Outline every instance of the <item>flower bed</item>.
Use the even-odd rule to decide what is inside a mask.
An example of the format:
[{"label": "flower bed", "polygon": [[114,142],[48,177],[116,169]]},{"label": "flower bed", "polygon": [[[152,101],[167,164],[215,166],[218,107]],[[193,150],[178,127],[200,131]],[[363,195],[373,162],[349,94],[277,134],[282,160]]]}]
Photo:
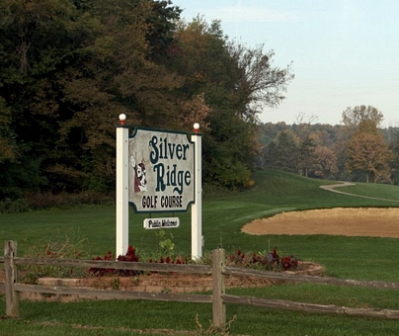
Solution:
[{"label": "flower bed", "polygon": [[[58,287],[86,287],[105,290],[111,290],[132,291],[152,293],[188,293],[210,291],[212,290],[212,277],[209,275],[189,274],[167,273],[149,273],[136,276],[112,276],[94,277],[77,279],[43,278],[39,279],[38,284],[43,286]],[[248,288],[269,286],[283,283],[283,280],[260,279],[259,278],[243,276],[226,276],[225,280],[226,288]],[[28,293],[21,293],[21,298],[38,301],[74,301],[90,298],[73,295],[42,294]],[[320,276],[323,275],[323,268],[319,265],[309,262],[299,262],[297,270],[289,271],[285,273]]]}]

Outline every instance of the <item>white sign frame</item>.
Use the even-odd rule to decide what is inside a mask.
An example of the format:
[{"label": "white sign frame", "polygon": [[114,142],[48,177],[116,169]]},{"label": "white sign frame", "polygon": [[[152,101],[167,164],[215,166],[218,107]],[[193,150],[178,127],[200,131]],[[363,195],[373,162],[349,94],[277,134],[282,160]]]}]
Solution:
[{"label": "white sign frame", "polygon": [[[129,126],[125,124],[126,119],[126,115],[122,114],[119,117],[119,123],[116,129],[116,256],[125,254],[129,245],[129,182]],[[191,207],[191,256],[193,260],[197,260],[202,257],[202,249],[204,238],[202,235],[202,164],[201,160],[202,146],[202,136],[199,132],[200,125],[196,122],[193,126],[194,132],[191,136],[191,141],[194,145],[194,168],[195,194],[194,201]]]}]

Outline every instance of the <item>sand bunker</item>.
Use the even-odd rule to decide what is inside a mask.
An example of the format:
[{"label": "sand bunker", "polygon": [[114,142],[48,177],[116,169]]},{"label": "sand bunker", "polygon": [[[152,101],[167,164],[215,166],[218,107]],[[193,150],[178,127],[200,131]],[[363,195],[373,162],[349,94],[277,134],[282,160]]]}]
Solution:
[{"label": "sand bunker", "polygon": [[324,234],[329,235],[360,236],[365,236],[388,237],[399,238],[399,208],[335,208],[331,209],[288,212],[279,214],[269,218],[255,220],[245,225],[241,230],[246,233],[256,235],[278,234],[299,235]]}]

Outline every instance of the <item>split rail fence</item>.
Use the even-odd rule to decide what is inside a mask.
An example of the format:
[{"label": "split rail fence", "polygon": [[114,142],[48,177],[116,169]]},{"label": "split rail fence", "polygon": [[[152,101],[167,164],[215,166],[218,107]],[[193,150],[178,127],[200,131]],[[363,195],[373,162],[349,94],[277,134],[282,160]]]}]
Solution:
[{"label": "split rail fence", "polygon": [[[19,317],[20,313],[19,304],[19,292],[67,295],[76,295],[86,297],[113,299],[136,299],[147,300],[204,303],[212,304],[213,318],[213,325],[222,329],[226,326],[226,304],[241,304],[279,309],[320,313],[329,313],[368,317],[377,317],[391,319],[399,319],[399,310],[342,307],[333,305],[326,305],[271,299],[265,299],[249,296],[239,296],[226,294],[225,283],[225,276],[243,276],[292,282],[297,283],[309,283],[330,285],[355,286],[393,290],[399,290],[399,282],[363,281],[304,275],[287,274],[283,272],[274,272],[225,266],[225,252],[222,248],[214,250],[212,257],[212,266],[206,265],[182,265],[122,262],[116,261],[75,260],[38,258],[23,258],[17,257],[17,243],[13,241],[6,241],[4,245],[4,258],[0,258],[0,263],[4,263],[5,275],[5,282],[0,284],[0,292],[5,293],[6,305],[6,313],[8,317]],[[154,293],[130,291],[107,290],[79,287],[45,286],[23,284],[18,282],[17,265],[41,265],[65,267],[102,268],[124,270],[132,270],[154,272],[172,272],[190,274],[206,274],[212,276],[212,295],[179,293]]]}]

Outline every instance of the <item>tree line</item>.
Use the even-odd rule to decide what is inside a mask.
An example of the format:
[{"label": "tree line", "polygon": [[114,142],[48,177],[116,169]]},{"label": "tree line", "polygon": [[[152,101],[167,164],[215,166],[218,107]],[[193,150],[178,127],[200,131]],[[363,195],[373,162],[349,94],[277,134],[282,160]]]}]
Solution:
[{"label": "tree line", "polygon": [[290,66],[280,68],[273,66],[274,52],[264,52],[264,45],[252,48],[228,39],[223,32],[219,21],[208,23],[200,16],[187,23],[180,19],[181,9],[169,1],[136,0],[1,0],[0,5],[0,200],[18,198],[29,192],[49,191],[55,193],[63,191],[74,193],[90,190],[104,192],[115,189],[115,125],[119,114],[125,113],[130,125],[176,130],[191,131],[194,122],[200,123],[203,136],[204,182],[233,189],[252,186],[251,173],[261,152],[257,136],[258,115],[264,106],[277,106],[284,97],[284,93],[293,76]]},{"label": "tree line", "polygon": [[383,117],[383,113],[373,106],[359,105],[361,106],[349,107],[342,113],[342,121],[341,125],[315,124],[301,120],[293,125],[288,125],[282,122],[276,124],[268,123],[260,125],[258,136],[259,140],[263,145],[262,155],[257,163],[262,166],[300,174],[309,177],[327,179],[366,182],[399,184],[399,127],[380,128]]}]

